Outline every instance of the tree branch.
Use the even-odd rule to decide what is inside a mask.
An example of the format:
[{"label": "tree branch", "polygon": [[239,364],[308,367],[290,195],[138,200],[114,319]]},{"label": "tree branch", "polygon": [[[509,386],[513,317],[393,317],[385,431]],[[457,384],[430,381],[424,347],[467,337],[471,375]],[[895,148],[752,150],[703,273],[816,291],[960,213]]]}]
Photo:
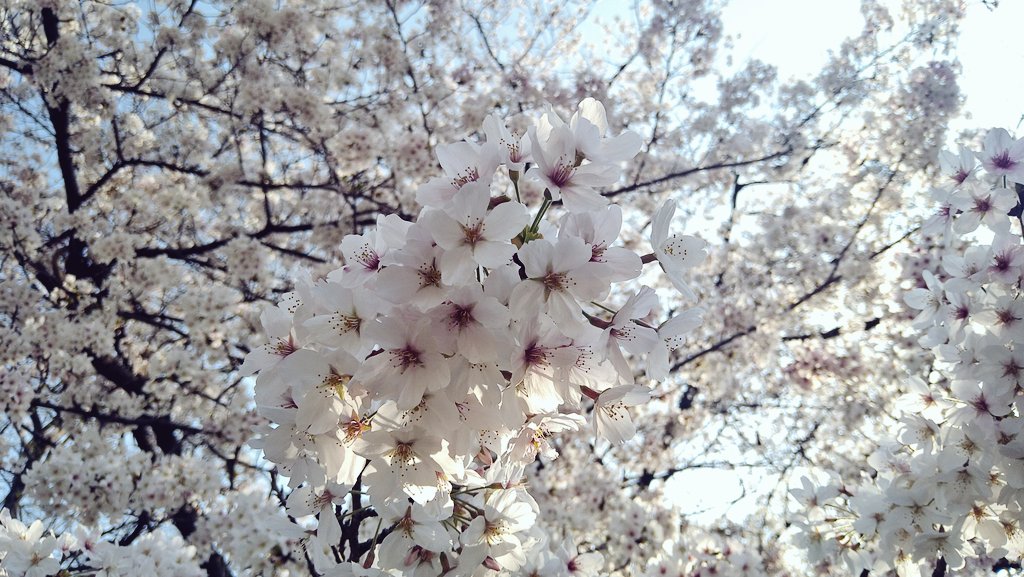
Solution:
[{"label": "tree branch", "polygon": [[792,146],[758,158],[738,161],[723,162],[691,168],[661,176],[647,181],[634,183],[613,191],[603,193],[604,197],[611,198],[623,194],[688,176],[696,173],[751,165],[781,157],[793,152]]}]

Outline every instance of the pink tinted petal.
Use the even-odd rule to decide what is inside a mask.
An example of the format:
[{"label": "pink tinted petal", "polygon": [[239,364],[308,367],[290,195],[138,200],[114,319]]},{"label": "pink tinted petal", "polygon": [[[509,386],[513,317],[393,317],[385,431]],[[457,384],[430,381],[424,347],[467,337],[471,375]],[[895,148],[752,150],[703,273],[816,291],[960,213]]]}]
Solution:
[{"label": "pink tinted petal", "polygon": [[542,239],[532,241],[519,248],[518,253],[519,258],[523,265],[528,278],[540,278],[544,276],[551,270],[554,247],[549,241]]},{"label": "pink tinted petal", "polygon": [[609,204],[609,200],[601,195],[590,187],[573,183],[561,188],[561,198],[566,209],[571,212],[588,212],[598,210]]},{"label": "pink tinted petal", "polygon": [[494,208],[486,217],[483,222],[483,231],[484,237],[490,240],[508,242],[520,233],[530,220],[530,216],[525,206],[517,202],[510,201],[501,204]]},{"label": "pink tinted petal", "polygon": [[473,257],[480,265],[490,269],[500,267],[510,262],[516,251],[514,246],[507,243],[488,241],[478,241],[473,251]]},{"label": "pink tinted petal", "polygon": [[474,260],[474,254],[468,245],[463,245],[445,252],[440,259],[440,270],[445,283],[448,284],[460,284],[469,281],[474,280],[474,276],[477,266],[477,261]]},{"label": "pink tinted petal", "polygon": [[459,223],[444,212],[439,210],[425,210],[420,216],[418,221],[430,234],[433,240],[440,246],[445,249],[451,249],[465,243],[465,237],[462,228]]},{"label": "pink tinted petal", "polygon": [[[590,247],[581,239],[576,237],[565,237],[558,240],[558,245],[555,245],[552,265],[551,269],[556,272],[567,272],[582,266],[590,261],[592,254]],[[532,275],[531,278],[537,278]]]}]

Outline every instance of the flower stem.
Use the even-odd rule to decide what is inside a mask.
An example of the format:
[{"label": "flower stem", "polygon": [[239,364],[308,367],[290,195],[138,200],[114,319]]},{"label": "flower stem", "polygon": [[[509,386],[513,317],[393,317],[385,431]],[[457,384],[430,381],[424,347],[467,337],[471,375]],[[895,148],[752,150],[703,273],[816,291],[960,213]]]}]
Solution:
[{"label": "flower stem", "polygon": [[514,187],[517,202],[522,203],[518,182],[519,182],[519,171],[510,171],[509,174]]},{"label": "flower stem", "polygon": [[535,233],[538,231],[541,220],[552,203],[549,193],[545,190],[545,198],[538,212],[531,225],[530,230],[531,233]]}]

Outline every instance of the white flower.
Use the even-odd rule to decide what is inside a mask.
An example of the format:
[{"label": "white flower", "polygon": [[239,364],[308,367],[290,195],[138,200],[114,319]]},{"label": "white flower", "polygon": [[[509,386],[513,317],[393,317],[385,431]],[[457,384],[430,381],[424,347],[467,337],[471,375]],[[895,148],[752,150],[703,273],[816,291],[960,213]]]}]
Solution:
[{"label": "white flower", "polygon": [[530,218],[525,206],[515,201],[508,201],[488,210],[490,199],[488,190],[484,185],[467,184],[456,195],[446,210],[428,210],[421,214],[420,221],[429,231],[433,238],[445,251],[440,260],[440,269],[446,283],[459,284],[474,281],[477,267],[497,268],[509,262],[517,249],[510,242],[529,222]]},{"label": "white flower", "polygon": [[343,350],[332,353],[329,363],[326,359],[318,359],[310,364],[309,368],[317,371],[312,378],[293,379],[293,397],[298,409],[296,416],[296,427],[313,435],[322,434],[336,430],[346,407],[344,402],[347,392],[346,388],[360,365],[358,360]]},{"label": "white flower", "polygon": [[10,516],[5,508],[0,515],[0,548],[5,554],[0,561],[0,570],[5,570],[3,574],[16,575],[27,577],[45,577],[56,573],[60,568],[60,563],[53,555],[57,546],[57,539],[51,535],[43,536],[44,529],[42,521],[38,520],[27,526]]},{"label": "white flower", "polygon": [[914,326],[920,329],[930,327],[943,309],[944,301],[944,295],[942,283],[928,270],[923,270],[922,275],[927,288],[916,288],[909,291],[904,295],[904,300],[908,306],[921,311],[914,320]]},{"label": "white flower", "polygon": [[906,392],[895,400],[895,407],[906,413],[918,413],[925,418],[938,421],[943,419],[943,411],[953,404],[943,394],[938,393],[927,385],[921,378],[915,376],[908,379],[905,383]]},{"label": "white flower", "polygon": [[696,295],[683,279],[683,274],[702,263],[707,256],[706,247],[706,242],[696,237],[687,235],[677,235],[669,236],[669,228],[676,209],[674,200],[668,200],[655,215],[652,221],[651,244],[658,261],[674,286],[687,298],[696,299]]},{"label": "white flower", "polygon": [[554,387],[564,406],[562,410],[578,410],[582,408],[580,403],[584,387],[592,389],[600,389],[621,381],[629,382],[633,379],[621,379],[612,364],[599,356],[591,345],[582,345],[572,344],[560,348],[554,352]]},{"label": "white flower", "polygon": [[1005,129],[997,128],[990,131],[986,134],[983,153],[976,153],[987,173],[997,176],[1005,176],[1014,182],[1024,182],[1024,139],[1013,139]]},{"label": "white flower", "polygon": [[371,350],[373,344],[362,339],[362,329],[366,326],[381,312],[387,308],[371,291],[348,289],[334,282],[318,283],[313,289],[315,314],[302,325],[309,330],[309,338],[332,347],[341,347],[353,354],[363,356]]},{"label": "white flower", "polygon": [[430,314],[434,320],[434,332],[439,350],[448,355],[460,354],[472,363],[494,363],[498,356],[498,347],[502,340],[499,335],[504,335],[510,321],[510,311],[495,299],[484,295],[482,288],[476,283],[461,287],[450,294],[450,298],[433,310]]},{"label": "white flower", "polygon": [[498,145],[500,163],[505,165],[510,172],[523,172],[525,164],[531,160],[531,140],[521,135],[514,135],[509,131],[504,122],[495,113],[486,117],[483,123],[483,127],[487,142],[494,143]]},{"label": "white flower", "polygon": [[452,201],[458,191],[470,183],[479,182],[488,188],[499,163],[499,148],[497,143],[490,142],[480,145],[464,141],[455,143],[438,145],[436,151],[439,162],[445,173],[444,177],[436,177],[420,187],[416,194],[416,201],[425,207],[444,208]]},{"label": "white flower", "polygon": [[437,560],[437,553],[448,550],[452,544],[452,539],[441,522],[452,515],[451,501],[447,502],[447,507],[435,506],[436,500],[424,505],[398,501],[385,504],[380,513],[392,530],[381,544],[379,552],[379,562],[382,567],[407,571],[426,564],[433,565]]},{"label": "white flower", "polygon": [[1024,299],[1009,295],[1002,295],[997,297],[993,303],[976,315],[977,322],[986,327],[994,334],[1005,341],[1024,342]]},{"label": "white flower", "polygon": [[976,165],[976,161],[974,153],[969,149],[961,145],[956,154],[950,151],[944,150],[939,153],[939,161],[942,174],[950,178],[956,185],[960,185],[971,176]]},{"label": "white flower", "polygon": [[564,400],[559,394],[556,385],[555,366],[554,362],[557,349],[570,345],[570,340],[558,331],[554,323],[545,315],[528,317],[527,321],[519,325],[516,334],[516,348],[512,357],[512,371],[511,382],[521,394],[520,398],[531,413],[547,412],[554,411]]},{"label": "white flower", "polygon": [[477,515],[463,532],[461,538],[462,545],[469,546],[485,544],[490,557],[498,557],[506,554],[521,546],[521,538],[519,533],[529,528],[535,523],[537,516],[536,504],[521,490],[497,490],[489,492],[483,505],[481,514]]},{"label": "white flower", "polygon": [[1021,236],[1014,234],[997,234],[991,244],[991,259],[986,270],[989,280],[1007,285],[1015,285],[1020,278],[1024,264],[1024,247],[1020,245]]},{"label": "white flower", "polygon": [[410,427],[405,429],[393,431],[376,430],[364,433],[354,444],[354,450],[372,462],[364,473],[363,479],[366,484],[373,487],[372,495],[379,501],[404,501],[406,496],[423,505],[438,495],[438,475],[443,469],[437,459],[443,454],[442,440],[421,427]]},{"label": "white flower", "polygon": [[531,178],[536,178],[550,193],[552,200],[563,200],[566,209],[572,212],[582,212],[599,209],[607,205],[609,201],[595,190],[595,187],[613,184],[619,178],[619,172],[614,165],[582,161],[577,156],[576,142],[572,130],[567,126],[562,124],[552,128],[546,139],[542,142],[535,129],[531,129],[529,135],[531,139],[533,156],[536,163],[527,173]]},{"label": "white flower", "polygon": [[265,332],[272,339],[271,343],[259,347],[249,352],[239,370],[239,376],[249,376],[261,371],[265,373],[273,369],[280,363],[301,349],[301,345],[292,330],[292,315],[280,307],[267,307],[262,313],[260,319]]},{"label": "white flower", "polygon": [[641,355],[653,351],[661,342],[656,329],[640,324],[637,319],[646,318],[657,304],[657,296],[654,290],[648,287],[642,287],[637,293],[631,296],[613,317],[609,326],[603,330],[598,347],[611,362],[623,379],[628,382],[633,380],[633,374],[622,350],[635,355]]},{"label": "white flower", "polygon": [[530,242],[519,249],[518,256],[523,265],[527,278],[513,289],[508,306],[514,318],[527,318],[535,313],[539,305],[557,323],[564,334],[571,337],[580,335],[588,324],[583,315],[580,303],[600,298],[607,289],[607,284],[596,274],[598,265],[591,262],[592,250],[578,237],[560,237],[555,244],[543,239]]},{"label": "white flower", "polygon": [[938,203],[938,207],[933,215],[922,226],[922,231],[929,234],[942,233],[944,239],[948,241],[951,237],[954,217],[958,210],[954,205],[954,190],[945,188],[936,188],[931,191],[930,196]]},{"label": "white flower", "polygon": [[352,487],[351,485],[331,482],[318,470],[304,485],[292,491],[287,500],[287,512],[294,517],[302,517],[312,515],[318,515],[318,525],[316,535],[316,539],[326,546],[336,546],[340,543],[342,535],[341,527],[335,513],[334,505],[343,503]]},{"label": "white flower", "polygon": [[964,540],[962,534],[963,520],[950,527],[940,531],[929,529],[914,538],[914,560],[931,559],[938,553],[945,561],[948,568],[955,571],[964,567],[966,563],[965,558],[975,556],[974,550],[969,543]]},{"label": "white flower", "polygon": [[642,404],[650,399],[650,389],[641,386],[631,385],[623,385],[610,388],[600,393],[595,402],[594,411],[594,425],[597,436],[605,438],[614,444],[620,444],[632,438],[636,432],[636,428],[626,407]]},{"label": "white flower", "polygon": [[557,451],[548,440],[552,434],[572,430],[578,430],[585,424],[585,420],[581,415],[575,414],[541,413],[531,416],[527,422],[523,425],[509,448],[508,453],[503,459],[511,465],[509,480],[515,480],[520,476],[524,467],[532,463],[539,455],[549,460],[556,459],[558,455]]},{"label": "white flower", "polygon": [[996,233],[1004,233],[1010,229],[1010,222],[1008,213],[1017,203],[1017,196],[1013,191],[1003,188],[989,189],[987,185],[977,182],[972,182],[967,184],[950,198],[951,203],[963,212],[954,221],[953,230],[960,234],[965,234],[976,230],[981,223]]},{"label": "white flower", "polygon": [[440,390],[448,384],[450,374],[447,362],[438,349],[429,317],[409,309],[405,309],[379,321],[366,329],[383,349],[382,353],[369,357],[360,368],[355,378],[365,384],[370,394],[376,398],[395,401],[399,408],[404,410],[413,408],[418,404],[427,390]]},{"label": "white flower", "polygon": [[634,251],[619,247],[611,246],[619,236],[622,223],[622,209],[617,205],[611,205],[602,210],[567,214],[560,222],[559,235],[580,237],[591,248],[591,262],[605,264],[604,270],[599,272],[613,282],[620,282],[636,278],[641,272],[643,266],[640,258]]},{"label": "white flower", "polygon": [[790,493],[804,508],[808,509],[807,514],[808,518],[815,521],[821,520],[824,514],[824,506],[831,500],[839,495],[839,487],[834,483],[817,484],[808,477],[804,476],[800,479],[801,487],[791,489]]},{"label": "white flower", "polygon": [[656,380],[662,380],[668,378],[670,353],[682,345],[685,340],[686,335],[702,324],[703,320],[704,308],[694,307],[683,312],[662,323],[657,330],[659,343],[648,356],[647,376]]},{"label": "white flower", "polygon": [[377,227],[372,231],[363,235],[347,235],[342,239],[341,250],[346,265],[327,276],[329,281],[340,283],[344,287],[352,288],[361,286],[374,278],[384,265],[388,264],[388,252],[399,248],[404,244],[407,232],[411,224],[395,215],[382,216],[377,217]]},{"label": "white flower", "polygon": [[639,152],[643,144],[641,137],[636,132],[626,131],[615,137],[606,137],[608,126],[606,111],[602,103],[596,99],[588,97],[579,103],[577,110],[570,119],[569,125],[575,135],[576,147],[584,157],[592,162],[618,162],[631,159]]}]

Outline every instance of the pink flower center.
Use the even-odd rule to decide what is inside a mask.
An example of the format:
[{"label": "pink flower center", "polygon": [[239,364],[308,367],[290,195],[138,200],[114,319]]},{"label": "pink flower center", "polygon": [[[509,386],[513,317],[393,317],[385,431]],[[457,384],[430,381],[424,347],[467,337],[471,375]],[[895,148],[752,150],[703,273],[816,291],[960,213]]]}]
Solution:
[{"label": "pink flower center", "polygon": [[575,167],[573,163],[568,162],[561,156],[558,162],[554,165],[546,176],[555,187],[562,188],[570,182],[575,171]]},{"label": "pink flower center", "polygon": [[1000,309],[996,311],[996,315],[998,322],[1002,325],[1011,325],[1022,319],[1016,317],[1013,310],[1009,309]]},{"label": "pink flower center", "polygon": [[989,406],[987,400],[983,394],[981,394],[971,400],[970,405],[980,414],[985,413],[989,413]]},{"label": "pink flower center", "polygon": [[356,260],[360,262],[365,269],[369,271],[375,271],[379,269],[380,263],[380,256],[367,245],[365,245],[354,255]]},{"label": "pink flower center", "polygon": [[334,315],[331,319],[330,324],[334,330],[340,334],[359,330],[361,325],[361,319],[357,316],[351,316],[343,314],[339,312]]},{"label": "pink flower center", "polygon": [[394,463],[400,466],[409,466],[413,464],[415,454],[411,443],[398,442],[390,453],[393,463]]},{"label": "pink flower center", "polygon": [[518,163],[524,161],[525,157],[520,149],[518,142],[512,143],[504,141],[509,153],[509,161],[512,163]]},{"label": "pink flower center", "polygon": [[421,289],[430,286],[441,287],[441,279],[442,275],[435,265],[430,266],[419,270]]},{"label": "pink flower center", "polygon": [[1003,170],[1009,170],[1014,168],[1017,164],[1010,156],[1008,151],[1004,151],[997,155],[990,158],[994,167]]},{"label": "pink flower center", "polygon": [[323,493],[318,495],[315,495],[311,504],[314,510],[319,510],[324,508],[330,504],[333,500],[334,496],[330,491],[325,489]]},{"label": "pink flower center", "polygon": [[420,352],[414,349],[410,345],[403,349],[396,349],[391,351],[391,356],[395,367],[399,368],[402,373],[412,367],[423,367],[424,365],[420,356]]},{"label": "pink flower center", "polygon": [[273,353],[281,357],[286,357],[295,352],[298,348],[290,335],[287,340],[283,339],[279,339],[277,343],[272,348]]},{"label": "pink flower center", "polygon": [[994,258],[992,269],[995,272],[1004,272],[1008,270],[1012,260],[1012,256],[1006,253],[998,253]]},{"label": "pink flower center", "polygon": [[461,189],[465,185],[471,182],[476,182],[479,178],[479,173],[477,167],[468,167],[456,175],[451,182],[452,186],[457,189]]},{"label": "pink flower center", "polygon": [[475,247],[475,244],[483,238],[483,229],[482,222],[477,221],[476,223],[471,226],[462,226],[465,243]]},{"label": "pink flower center", "polygon": [[460,329],[470,324],[474,319],[472,315],[472,307],[464,307],[460,305],[455,305],[449,317],[449,326],[454,329],[458,328]]},{"label": "pink flower center", "polygon": [[371,429],[370,424],[366,421],[361,419],[354,413],[349,420],[341,424],[345,439],[346,442],[350,443],[361,436],[365,432]]},{"label": "pink flower center", "polygon": [[1017,364],[1015,359],[1012,358],[1002,363],[1003,377],[1012,378],[1016,381],[1024,367],[1022,367]]},{"label": "pink flower center", "polygon": [[547,365],[547,350],[536,343],[534,343],[526,348],[524,356],[526,364],[529,366]]},{"label": "pink flower center", "polygon": [[542,282],[547,292],[552,292],[561,291],[566,289],[568,282],[567,275],[564,273],[550,273],[544,277],[543,276]]}]

